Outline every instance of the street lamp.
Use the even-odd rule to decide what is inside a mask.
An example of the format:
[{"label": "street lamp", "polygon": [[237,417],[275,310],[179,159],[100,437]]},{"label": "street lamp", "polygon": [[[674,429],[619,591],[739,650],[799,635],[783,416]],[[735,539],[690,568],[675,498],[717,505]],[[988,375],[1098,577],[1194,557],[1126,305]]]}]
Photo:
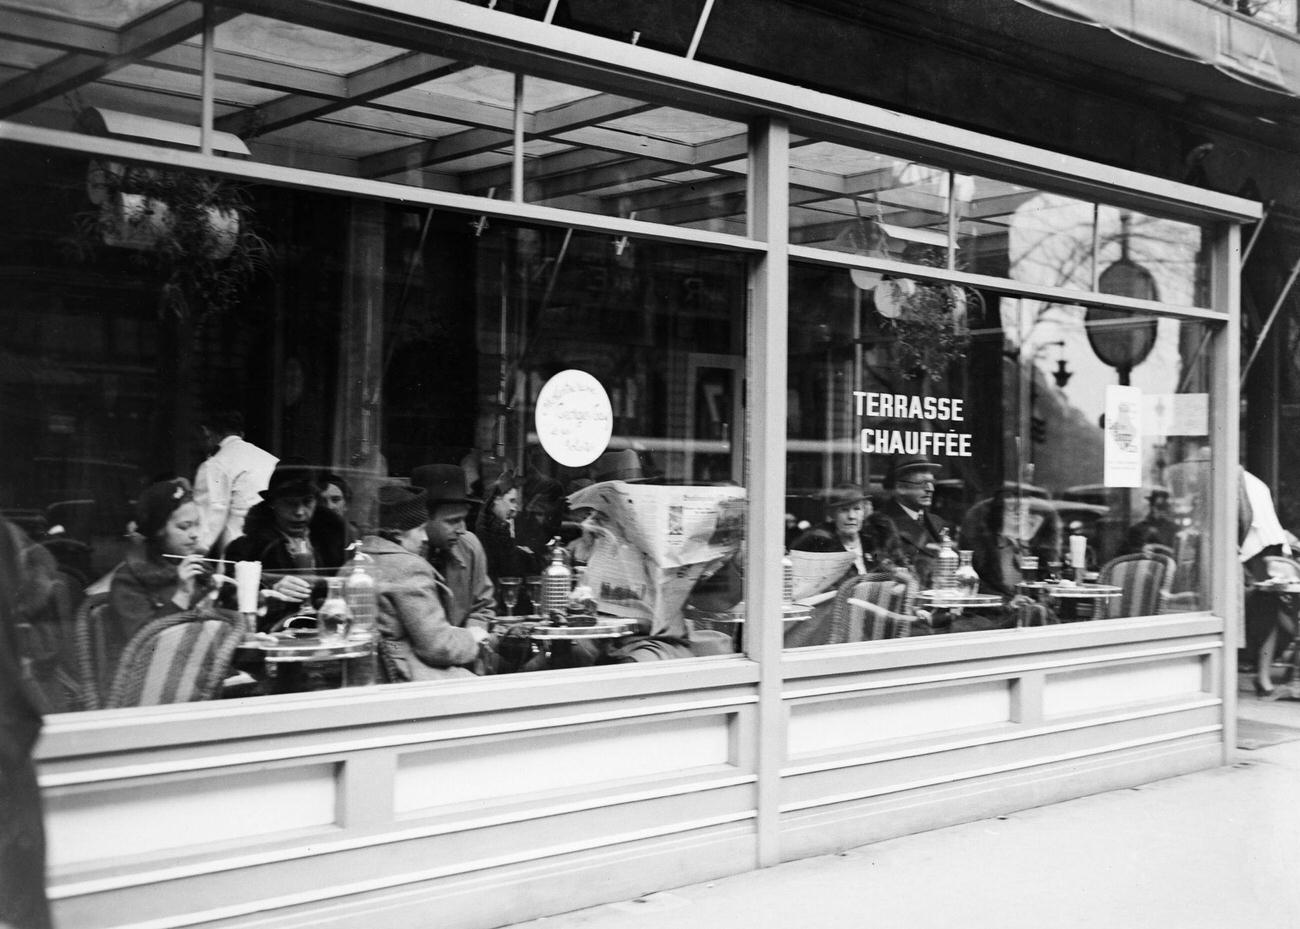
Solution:
[{"label": "street lamp", "polygon": [[[1155,344],[1157,329],[1157,320],[1149,315],[1137,315],[1132,312],[1091,306],[1085,313],[1085,330],[1089,343],[1099,359],[1118,371],[1120,385],[1129,386],[1132,369],[1149,355]],[[1121,257],[1100,273],[1097,286],[1099,292],[1145,300],[1159,300],[1155,279],[1147,269],[1130,258],[1129,249],[1131,215],[1125,211],[1121,216]]]}]

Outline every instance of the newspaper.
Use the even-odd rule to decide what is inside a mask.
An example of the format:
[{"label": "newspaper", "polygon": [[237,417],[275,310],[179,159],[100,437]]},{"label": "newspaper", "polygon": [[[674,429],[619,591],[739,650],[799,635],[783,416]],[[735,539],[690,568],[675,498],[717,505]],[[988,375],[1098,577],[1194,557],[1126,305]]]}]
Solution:
[{"label": "newspaper", "polygon": [[811,604],[827,599],[826,594],[833,596],[835,587],[845,578],[855,562],[855,554],[851,552],[816,552],[790,551],[787,556],[793,567],[793,588],[792,599],[796,602]]},{"label": "newspaper", "polygon": [[598,533],[587,567],[586,578],[601,612],[636,621],[642,633],[687,638],[682,609],[694,585],[736,555],[743,541],[746,492],[740,487],[657,485],[611,481],[586,487],[568,497],[571,508],[592,508]]}]

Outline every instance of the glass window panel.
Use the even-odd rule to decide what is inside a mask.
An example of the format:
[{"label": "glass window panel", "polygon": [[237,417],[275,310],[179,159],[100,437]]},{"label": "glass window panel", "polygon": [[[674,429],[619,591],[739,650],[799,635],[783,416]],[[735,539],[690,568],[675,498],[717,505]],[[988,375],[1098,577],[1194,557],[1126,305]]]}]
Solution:
[{"label": "glass window panel", "polygon": [[[313,535],[306,576],[329,575],[343,541],[381,526],[380,487],[407,481],[422,464],[461,467],[479,500],[505,496],[510,502],[464,514],[479,531],[491,577],[540,575],[553,539],[570,546],[601,616],[631,623],[615,637],[570,645],[497,629],[501,671],[735,652],[740,624],[728,613],[742,597],[740,573],[728,567],[744,537],[746,258],[698,247],[477,217],[473,215],[173,172],[123,170],[90,200],[87,156],[8,144],[0,148],[4,191],[0,262],[16,282],[0,339],[0,427],[10,452],[0,458],[0,508],[60,572],[67,600],[42,605],[31,618],[43,689],[54,711],[83,707],[71,635],[74,608],[94,581],[113,591],[126,563],[170,613],[176,565],[130,533],[131,526],[164,545],[139,503],[152,481],[173,476],[191,479],[213,446],[197,427],[212,408],[240,412],[247,440],[281,459],[333,474],[348,486],[346,520],[333,519],[335,534]],[[563,370],[588,374],[609,411],[545,400]],[[98,661],[108,677],[142,615],[125,610]],[[255,495],[244,526],[248,538],[288,525]],[[269,676],[247,655],[240,659],[254,691],[310,685]],[[488,609],[536,617],[537,597],[523,584],[513,604],[487,596]],[[576,458],[566,443],[587,437],[592,418],[610,430]],[[194,237],[180,240],[153,221],[164,209]],[[473,624],[472,595],[455,602],[454,622]],[[325,667],[311,681],[334,687],[339,672]]]},{"label": "glass window panel", "polygon": [[526,150],[524,198],[529,202],[601,214],[744,235],[746,231],[747,164],[747,131],[744,124],[671,107],[654,106],[639,100],[574,88],[552,100],[531,97],[535,78],[524,78],[530,139],[565,142],[568,149],[549,152],[531,146]]},{"label": "glass window panel", "polygon": [[1209,306],[1207,240],[1199,225],[1156,217],[1110,206],[1100,206],[1098,214],[1098,289],[1103,292],[1149,299],[1186,306]]},{"label": "glass window panel", "polygon": [[962,269],[1032,284],[1084,290],[1092,290],[1094,205],[1089,202],[1008,182],[976,176],[958,175],[954,183]]},{"label": "glass window panel", "polygon": [[1027,283],[1085,291],[1093,290],[1187,306],[1208,306],[1208,256],[1203,247],[1203,230],[1195,224],[1160,218],[1008,182],[958,174],[954,182],[958,220],[959,268]]},{"label": "glass window panel", "polygon": [[822,247],[874,257],[910,261],[935,266],[947,265],[948,195],[949,172],[943,169],[833,143],[796,138],[791,141],[790,166],[791,242]]},{"label": "glass window panel", "polygon": [[[809,607],[808,618],[787,623],[786,646],[799,647],[885,637],[999,629],[1204,608],[1208,502],[1208,327],[1202,323],[1126,315],[1025,299],[1010,294],[888,280],[863,288],[848,270],[792,264],[790,293],[787,544],[795,575],[794,598]],[[947,536],[958,562],[969,552],[974,598],[958,610],[924,594],[948,581],[938,558]],[[1136,569],[1159,575],[1152,599],[1136,599]],[[1048,577],[1095,586],[1072,590],[1023,583]],[[1071,563],[1071,535],[1079,536],[1077,559]]]}]

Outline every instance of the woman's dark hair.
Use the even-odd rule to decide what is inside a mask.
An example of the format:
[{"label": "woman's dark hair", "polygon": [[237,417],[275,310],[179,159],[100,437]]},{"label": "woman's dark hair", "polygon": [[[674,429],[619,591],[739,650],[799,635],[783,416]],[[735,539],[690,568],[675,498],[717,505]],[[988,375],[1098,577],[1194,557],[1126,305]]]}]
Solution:
[{"label": "woman's dark hair", "polygon": [[161,552],[160,536],[172,514],[182,506],[193,501],[193,496],[188,480],[177,478],[153,483],[141,492],[136,503],[136,530],[143,538],[150,555],[157,557]]}]

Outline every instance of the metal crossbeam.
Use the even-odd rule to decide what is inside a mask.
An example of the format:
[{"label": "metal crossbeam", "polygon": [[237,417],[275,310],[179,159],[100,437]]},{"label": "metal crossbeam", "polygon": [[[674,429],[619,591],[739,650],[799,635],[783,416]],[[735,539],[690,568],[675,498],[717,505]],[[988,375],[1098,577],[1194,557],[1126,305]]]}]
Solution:
[{"label": "metal crossbeam", "polygon": [[[118,34],[106,54],[94,54],[84,51],[70,52],[47,64],[12,79],[0,87],[0,119],[7,118],[183,41],[201,32],[203,28],[203,5],[195,0],[183,0],[137,19]],[[215,15],[218,24],[239,14],[223,9]]]}]

